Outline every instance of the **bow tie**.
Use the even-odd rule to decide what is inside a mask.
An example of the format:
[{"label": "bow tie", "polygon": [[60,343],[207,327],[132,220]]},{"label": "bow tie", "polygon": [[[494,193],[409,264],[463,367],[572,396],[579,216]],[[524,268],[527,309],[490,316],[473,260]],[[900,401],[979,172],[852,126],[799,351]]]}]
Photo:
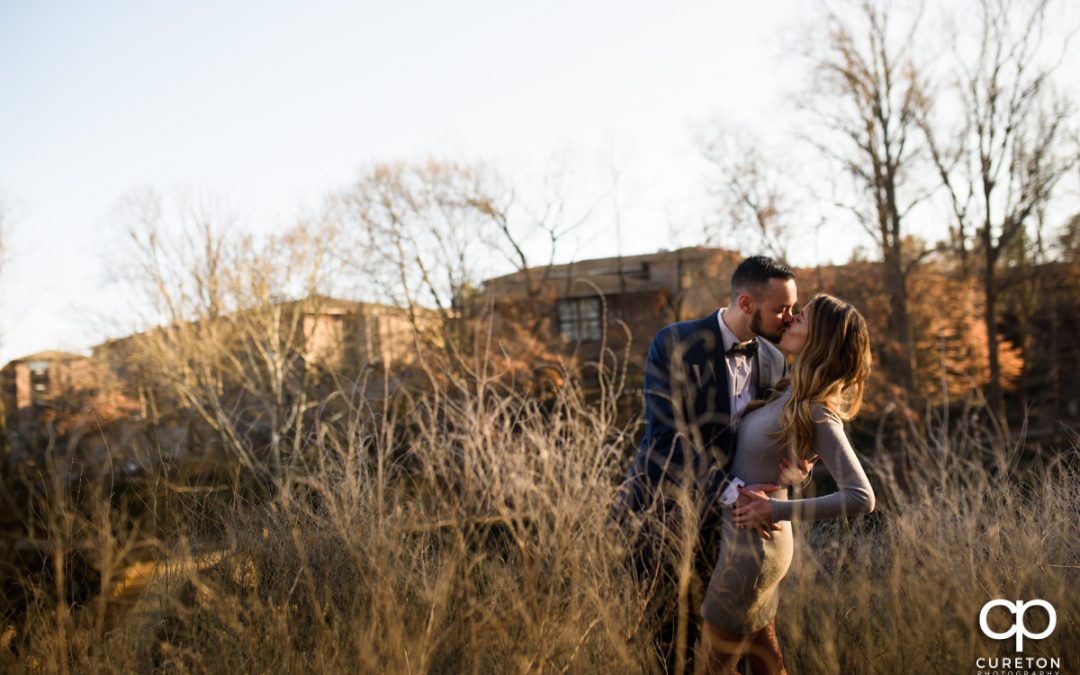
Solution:
[{"label": "bow tie", "polygon": [[743,343],[737,343],[725,352],[725,356],[745,355],[751,357],[757,353],[759,346],[757,340],[753,340]]}]

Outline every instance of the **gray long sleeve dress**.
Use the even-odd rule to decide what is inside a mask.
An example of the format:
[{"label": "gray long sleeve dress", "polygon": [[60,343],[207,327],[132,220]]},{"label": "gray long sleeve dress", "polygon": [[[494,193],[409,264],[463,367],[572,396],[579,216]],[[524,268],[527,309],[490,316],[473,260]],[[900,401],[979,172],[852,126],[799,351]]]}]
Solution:
[{"label": "gray long sleeve dress", "polygon": [[[733,509],[724,510],[720,551],[702,606],[702,613],[709,622],[732,633],[747,634],[762,629],[776,616],[779,584],[790,566],[793,550],[792,529],[790,523],[766,541],[756,530],[736,529],[733,523]],[[837,492],[811,499],[787,500],[784,490],[772,493],[773,521],[816,520],[870,512],[874,507],[874,495],[868,480],[844,432],[841,420],[821,405],[813,407],[812,416],[816,424],[814,449],[837,483]],[[739,427],[737,445],[731,473],[749,484],[778,482],[780,462],[789,451],[773,434],[779,429],[779,414],[792,393],[789,388],[783,395],[745,416]]]}]

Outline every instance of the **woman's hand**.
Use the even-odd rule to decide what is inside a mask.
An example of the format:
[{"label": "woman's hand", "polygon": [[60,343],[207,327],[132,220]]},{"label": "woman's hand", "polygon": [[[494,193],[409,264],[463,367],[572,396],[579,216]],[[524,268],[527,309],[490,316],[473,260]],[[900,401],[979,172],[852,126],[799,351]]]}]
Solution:
[{"label": "woman's hand", "polygon": [[778,482],[782,485],[794,487],[804,487],[808,481],[814,464],[820,458],[816,454],[808,459],[801,459],[794,462],[790,459],[786,457],[782,459],[779,465],[779,478]]},{"label": "woman's hand", "polygon": [[744,503],[737,505],[734,510],[734,524],[741,529],[747,528],[760,530],[766,538],[770,538],[767,534],[768,530],[773,529],[772,510],[771,499],[763,492],[759,492],[743,487],[739,489],[740,495],[747,498]]}]

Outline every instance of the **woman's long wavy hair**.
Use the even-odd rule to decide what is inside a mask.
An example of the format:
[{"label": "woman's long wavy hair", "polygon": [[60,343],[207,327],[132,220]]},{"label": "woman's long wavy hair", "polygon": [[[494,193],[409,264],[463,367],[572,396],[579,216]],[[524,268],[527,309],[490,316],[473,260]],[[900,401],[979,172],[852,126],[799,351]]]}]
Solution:
[{"label": "woman's long wavy hair", "polygon": [[844,421],[852,419],[861,407],[866,382],[870,374],[872,362],[869,334],[865,320],[853,306],[827,294],[818,294],[802,310],[810,312],[806,342],[794,362],[791,374],[792,394],[780,414],[778,435],[796,457],[806,458],[814,454],[815,424],[811,411],[815,404],[820,404]]}]

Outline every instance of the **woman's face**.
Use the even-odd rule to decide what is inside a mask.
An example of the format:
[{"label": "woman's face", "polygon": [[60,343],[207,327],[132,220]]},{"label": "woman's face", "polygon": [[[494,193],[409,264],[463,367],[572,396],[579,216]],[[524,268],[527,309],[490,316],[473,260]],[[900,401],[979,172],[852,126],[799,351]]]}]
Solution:
[{"label": "woman's face", "polygon": [[778,346],[783,353],[787,354],[798,354],[803,348],[806,342],[809,324],[810,303],[806,303],[801,312],[794,316],[793,320],[784,332]]}]

